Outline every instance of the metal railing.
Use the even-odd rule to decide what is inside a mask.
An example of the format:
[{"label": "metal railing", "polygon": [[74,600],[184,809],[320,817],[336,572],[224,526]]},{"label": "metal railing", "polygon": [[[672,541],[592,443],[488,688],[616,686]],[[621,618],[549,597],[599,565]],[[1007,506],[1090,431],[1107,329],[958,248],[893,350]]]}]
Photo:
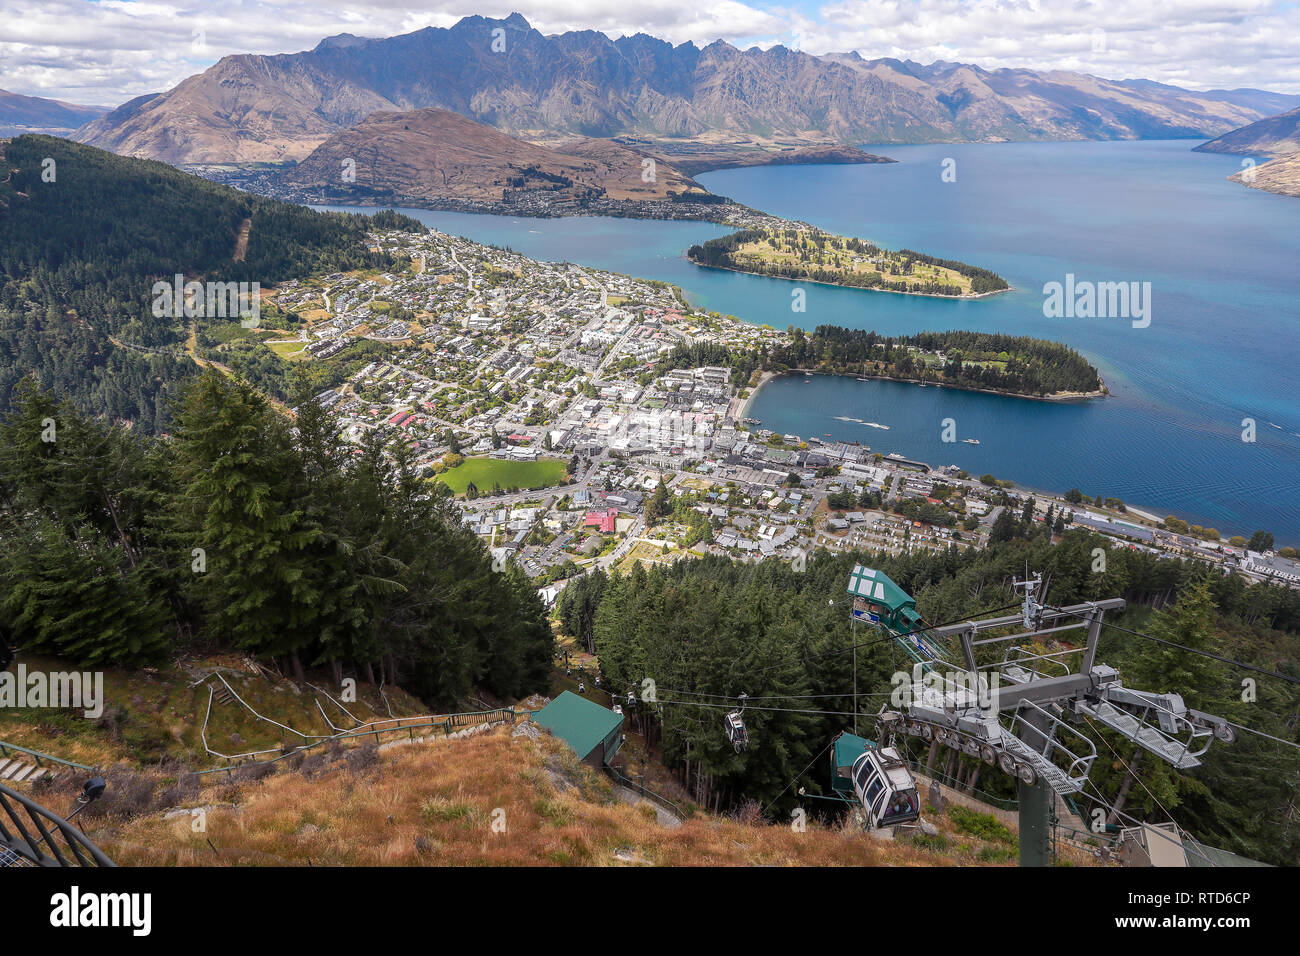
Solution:
[{"label": "metal railing", "polygon": [[[1025,671],[1033,679],[1070,675],[1072,671],[1069,665],[1059,658],[1073,654],[1081,653],[1084,648],[1072,648],[1061,651],[1031,654],[1024,645],[1017,645],[1007,648],[1002,663],[994,666],[997,671],[1004,673],[1011,667],[1018,667]],[[1059,673],[1049,673],[1039,665],[1052,665],[1059,668]]]},{"label": "metal railing", "polygon": [[279,752],[275,748],[263,750],[246,752],[242,754],[230,755],[213,750],[209,745],[206,732],[209,724],[214,694],[212,687],[207,685],[209,695],[204,719],[200,729],[201,741],[205,750],[209,755],[228,760],[242,760],[252,758],[266,754]]},{"label": "metal railing", "polygon": [[652,801],[668,812],[672,814],[680,821],[685,821],[691,814],[664,796],[646,787],[641,783],[635,782],[612,766],[607,764],[604,769],[619,784]]},{"label": "metal railing", "polygon": [[0,741],[0,756],[8,757],[12,751],[24,754],[33,758],[39,767],[44,767],[46,762],[65,766],[85,771],[93,771],[93,768],[61,758],[4,741]]},{"label": "metal railing", "polygon": [[489,711],[455,714],[439,717],[395,718],[375,722],[289,749],[268,760],[249,760],[242,763],[194,772],[200,777],[216,773],[225,773],[231,776],[247,767],[269,765],[329,744],[373,736],[376,743],[380,742],[381,736],[406,731],[410,740],[415,741],[415,730],[442,730],[446,736],[475,725],[502,723],[518,716],[530,716],[530,711],[519,712],[508,707]]},{"label": "metal railing", "polygon": [[0,866],[83,867],[111,867],[115,865],[84,833],[71,823],[27,797],[0,784]]},{"label": "metal railing", "polygon": [[[307,686],[322,694],[345,714],[356,726],[364,723],[344,707],[342,703],[322,688],[307,681]],[[338,726],[330,719],[317,699],[315,703],[319,712],[332,731],[339,732],[347,729]]]},{"label": "metal railing", "polygon": [[214,693],[211,683],[206,684],[209,694],[205,716],[200,729],[204,749],[211,756],[248,765],[255,758],[271,754],[283,755],[287,752],[301,752],[321,743],[358,736],[374,734],[377,741],[380,734],[393,730],[429,726],[431,722],[449,722],[450,727],[462,727],[483,722],[481,715],[501,713],[512,716],[517,712],[510,708],[498,708],[484,711],[444,715],[424,715],[404,717],[387,717],[365,722],[360,721],[329,694],[309,683],[312,688],[323,694],[353,720],[356,726],[349,728],[341,728],[330,719],[317,699],[315,704],[325,723],[334,733],[328,734],[316,734],[304,733],[261,714],[241,697],[219,672],[215,671],[189,685],[194,688],[214,677],[220,680],[232,698],[255,718],[280,730],[283,742],[285,730],[305,741],[293,749],[282,746],[231,755],[213,750],[208,743],[206,731],[210,722]]},{"label": "metal railing", "polygon": [[[1134,720],[1139,729],[1129,738],[1140,744],[1138,737],[1142,729],[1151,731],[1168,741],[1177,751],[1177,756],[1162,755],[1168,762],[1175,763],[1186,758],[1196,759],[1204,755],[1210,747],[1214,738],[1213,731],[1208,727],[1200,727],[1184,713],[1179,713],[1163,705],[1151,695],[1146,695],[1121,687],[1109,695],[1104,695],[1102,699],[1124,715]],[[1142,711],[1149,711],[1156,715],[1157,723],[1152,723],[1143,716]],[[1199,749],[1193,749],[1198,741],[1204,741]]]},{"label": "metal railing", "polygon": [[[1052,761],[1079,787],[1086,781],[1091,767],[1097,756],[1096,746],[1092,740],[1036,703],[1030,700],[1022,700],[1007,728],[1008,733],[1021,739],[1029,748],[1037,751],[1047,760]],[[1087,745],[1087,753],[1077,755],[1065,745],[1060,738],[1067,735]],[[1058,755],[1068,760],[1068,766],[1061,767],[1059,761],[1053,761],[1053,757]],[[1047,730],[1040,729],[1031,718],[1037,718],[1046,724]]]}]

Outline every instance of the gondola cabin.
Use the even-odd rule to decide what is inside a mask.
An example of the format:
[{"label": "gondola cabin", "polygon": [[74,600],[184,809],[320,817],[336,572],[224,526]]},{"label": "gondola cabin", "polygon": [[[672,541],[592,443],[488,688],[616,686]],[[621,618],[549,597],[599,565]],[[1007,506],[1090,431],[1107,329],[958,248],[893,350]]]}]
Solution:
[{"label": "gondola cabin", "polygon": [[741,713],[737,711],[726,714],[724,725],[728,738],[734,749],[738,753],[742,752],[748,745],[748,734]]},{"label": "gondola cabin", "polygon": [[846,590],[853,598],[852,614],[855,619],[881,627],[900,637],[911,655],[918,660],[933,659],[938,655],[922,636],[925,625],[915,605],[915,600],[881,571],[858,565],[854,569]]},{"label": "gondola cabin", "polygon": [[872,829],[912,823],[920,816],[920,801],[915,781],[898,751],[892,747],[881,748],[872,742],[846,731],[835,738],[832,748],[832,789],[841,797],[862,806]]},{"label": "gondola cabin", "polygon": [[740,710],[728,712],[724,719],[724,730],[736,753],[744,751],[748,744],[748,735],[743,716],[748,694],[742,693],[738,698],[741,704]]},{"label": "gondola cabin", "polygon": [[883,626],[897,633],[908,633],[921,625],[921,618],[916,609],[915,600],[881,571],[859,565],[854,568],[846,591],[855,598],[853,613],[855,618]]}]

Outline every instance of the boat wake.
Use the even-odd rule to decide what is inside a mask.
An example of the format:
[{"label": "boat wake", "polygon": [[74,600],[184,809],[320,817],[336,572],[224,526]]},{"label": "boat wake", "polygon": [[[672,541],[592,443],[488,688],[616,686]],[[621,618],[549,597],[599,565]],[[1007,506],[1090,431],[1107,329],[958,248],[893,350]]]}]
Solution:
[{"label": "boat wake", "polygon": [[834,416],[835,419],[842,421],[855,423],[874,428],[885,430],[889,430],[891,426],[846,416]]}]

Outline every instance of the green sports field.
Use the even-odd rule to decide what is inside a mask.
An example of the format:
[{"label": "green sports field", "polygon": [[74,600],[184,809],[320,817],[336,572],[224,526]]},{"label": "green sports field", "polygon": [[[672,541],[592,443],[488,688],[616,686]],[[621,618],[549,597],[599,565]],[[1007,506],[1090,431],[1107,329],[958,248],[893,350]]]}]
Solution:
[{"label": "green sports field", "polygon": [[566,461],[562,459],[541,459],[534,461],[515,461],[478,457],[467,459],[459,466],[438,476],[444,482],[457,494],[464,494],[467,486],[471,481],[482,493],[490,492],[495,483],[504,488],[516,487],[522,489],[558,485],[564,482],[567,474]]}]

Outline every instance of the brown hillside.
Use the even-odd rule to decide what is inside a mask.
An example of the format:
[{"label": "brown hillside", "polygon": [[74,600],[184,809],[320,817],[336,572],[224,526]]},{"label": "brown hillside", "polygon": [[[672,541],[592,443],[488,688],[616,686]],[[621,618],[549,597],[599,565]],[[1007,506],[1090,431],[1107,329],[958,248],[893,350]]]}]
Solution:
[{"label": "brown hillside", "polygon": [[[956,818],[940,814],[933,820],[940,833],[918,840],[877,841],[852,828],[829,828],[810,823],[806,830],[697,813],[679,826],[665,825],[649,804],[632,804],[604,777],[579,764],[568,746],[547,736],[535,741],[500,730],[458,741],[353,750],[307,758],[268,777],[211,785],[184,795],[170,813],[156,806],[146,813],[102,816],[85,824],[103,848],[118,864],[133,865],[663,865],[769,865],[902,866],[1008,864],[1015,860],[1014,835],[1004,830],[989,837],[972,835]],[[206,832],[194,832],[189,808],[206,808]]]},{"label": "brown hillside", "polygon": [[[563,198],[663,199],[669,191],[685,192],[701,188],[662,159],[655,162],[653,177],[644,176],[643,155],[617,143],[588,139],[572,140],[562,151],[535,145],[449,111],[434,108],[403,112],[377,112],[352,128],[334,134],[297,166],[285,172],[283,181],[295,186],[418,199],[451,199],[492,201],[537,190]],[[342,174],[348,160],[355,164],[355,184],[344,180]]]}]

